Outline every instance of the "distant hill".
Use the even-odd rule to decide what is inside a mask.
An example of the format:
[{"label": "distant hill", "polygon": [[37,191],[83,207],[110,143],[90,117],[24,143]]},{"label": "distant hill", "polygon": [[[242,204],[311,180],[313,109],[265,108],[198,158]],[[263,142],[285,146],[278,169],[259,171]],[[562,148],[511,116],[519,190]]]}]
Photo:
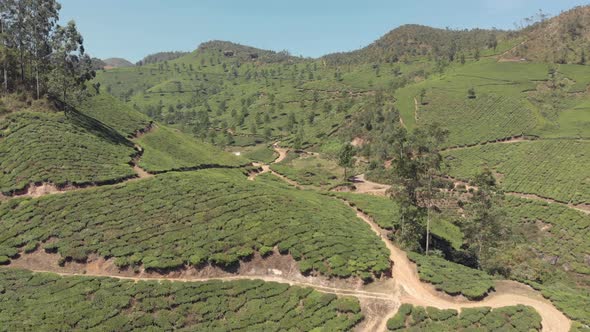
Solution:
[{"label": "distant hill", "polygon": [[91,60],[92,68],[93,70],[97,70],[102,69],[106,66],[106,63],[102,60],[98,58],[92,58]]},{"label": "distant hill", "polygon": [[523,58],[528,60],[559,63],[572,63],[583,64],[587,63],[588,53],[590,50],[590,6],[584,6],[575,8],[550,19],[542,21],[522,30],[520,34],[524,41],[516,47],[503,55],[503,59],[519,59]]},{"label": "distant hill", "polygon": [[134,64],[127,60],[122,58],[110,58],[102,60],[105,64],[104,70],[105,69],[117,68],[124,67],[130,67],[134,66]]},{"label": "distant hill", "polygon": [[214,50],[221,53],[228,58],[235,58],[244,61],[254,61],[268,63],[274,63],[287,61],[292,62],[300,60],[301,58],[290,55],[287,50],[278,52],[256,48],[226,41],[215,40],[200,44],[196,52],[204,52]]},{"label": "distant hill", "polygon": [[371,44],[361,49],[349,52],[343,52],[326,55],[322,58],[327,62],[334,63],[388,62],[397,62],[406,58],[422,56],[445,58],[451,61],[455,60],[462,52],[471,54],[486,49],[495,49],[501,40],[505,39],[508,33],[504,31],[479,29],[465,30],[455,30],[434,28],[420,25],[404,25],[389,32]]},{"label": "distant hill", "polygon": [[169,52],[160,52],[148,55],[141,60],[136,63],[138,65],[145,65],[160,62],[173,60],[189,54],[189,52],[179,51],[173,51]]}]

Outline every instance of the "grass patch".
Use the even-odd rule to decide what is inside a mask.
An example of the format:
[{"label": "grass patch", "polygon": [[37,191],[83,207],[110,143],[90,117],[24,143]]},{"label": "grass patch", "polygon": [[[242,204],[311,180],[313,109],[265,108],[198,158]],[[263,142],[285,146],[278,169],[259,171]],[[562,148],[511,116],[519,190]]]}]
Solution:
[{"label": "grass patch", "polygon": [[399,225],[399,208],[396,202],[386,197],[375,196],[364,194],[349,193],[343,192],[336,193],[331,193],[331,195],[347,200],[356,207],[373,218],[373,219],[381,228],[391,230],[395,228]]},{"label": "grass patch", "polygon": [[150,172],[156,173],[165,171],[216,166],[221,166],[236,167],[248,163],[244,159],[223,151],[207,143],[201,142],[177,130],[162,126],[159,126],[148,134],[142,136],[135,141],[145,150],[140,161],[140,166]]},{"label": "grass patch", "polygon": [[344,170],[334,160],[324,158],[319,155],[315,155],[299,154],[292,152],[280,163],[271,165],[271,169],[297,182],[302,185],[306,185],[324,188],[328,188],[340,183],[343,181]]},{"label": "grass patch", "polygon": [[230,148],[229,151],[234,152],[239,152],[241,155],[243,157],[254,162],[271,163],[277,158],[278,154],[270,147],[264,144],[260,144],[255,146],[249,147]]}]

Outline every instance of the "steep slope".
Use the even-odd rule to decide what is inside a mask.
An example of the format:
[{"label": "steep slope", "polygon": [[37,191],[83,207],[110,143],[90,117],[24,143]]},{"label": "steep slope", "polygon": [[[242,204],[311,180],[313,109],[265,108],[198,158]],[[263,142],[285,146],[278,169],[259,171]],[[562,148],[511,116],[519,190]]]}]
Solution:
[{"label": "steep slope", "polygon": [[145,167],[156,172],[185,168],[199,168],[209,165],[216,165],[220,167],[234,167],[247,164],[245,160],[222,151],[208,143],[200,142],[187,135],[162,126],[153,136],[146,135],[138,140],[147,146],[138,148],[132,139],[154,127],[152,120],[107,94],[99,94],[88,98],[78,110],[69,108],[65,112],[47,102],[44,106],[9,109],[7,115],[0,118],[0,192],[6,195],[23,194],[37,186],[47,185],[61,189],[71,186],[76,187],[120,182],[138,176],[131,166],[142,154],[146,155]]},{"label": "steep slope", "polygon": [[[84,185],[96,183],[110,183],[136,176],[129,164],[136,152],[131,141],[127,139],[125,133],[121,133],[106,124],[75,109],[71,109],[64,113],[51,104],[45,106],[19,109],[0,119],[0,164],[2,171],[0,175],[0,191],[6,194],[25,191],[28,187],[48,183],[60,187],[71,185]],[[137,121],[129,124],[128,130],[132,132],[143,127],[145,122]]]},{"label": "steep slope", "polygon": [[520,32],[521,37],[524,41],[516,47],[503,55],[502,58],[507,59],[514,58],[518,59],[523,58],[528,60],[537,61],[559,63],[568,63],[585,64],[588,60],[588,51],[590,47],[590,6],[581,6],[570,10],[548,20],[537,23],[532,26],[527,28]]},{"label": "steep slope", "polygon": [[485,54],[491,54],[503,48],[509,33],[504,31],[476,29],[470,30],[458,30],[440,29],[419,25],[404,25],[389,32],[371,44],[361,49],[349,52],[330,54],[322,58],[328,62],[338,64],[372,62],[378,63],[389,62],[396,62],[418,57],[443,58],[453,61],[459,58],[460,54],[471,57],[475,56],[475,51]]}]

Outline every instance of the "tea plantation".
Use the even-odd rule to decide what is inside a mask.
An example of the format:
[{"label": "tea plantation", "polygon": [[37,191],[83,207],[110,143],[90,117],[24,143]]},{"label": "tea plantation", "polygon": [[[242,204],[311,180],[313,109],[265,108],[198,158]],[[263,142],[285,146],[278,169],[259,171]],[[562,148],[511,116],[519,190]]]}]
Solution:
[{"label": "tea plantation", "polygon": [[[162,270],[177,269],[188,265],[198,267],[206,262],[223,267],[229,267],[252,256],[255,251],[267,255],[276,245],[281,253],[290,253],[297,261],[302,272],[316,271],[326,275],[343,277],[356,276],[369,280],[373,274],[379,275],[389,269],[387,249],[367,225],[356,217],[352,210],[337,200],[313,192],[294,190],[266,181],[248,181],[239,170],[200,170],[202,171],[162,174],[150,179],[33,199],[15,199],[0,203],[0,256],[14,256],[21,247],[34,249],[38,244],[47,251],[57,251],[62,257],[84,262],[89,253],[96,253],[103,257],[112,257],[119,267],[142,265],[147,269]],[[42,243],[53,238],[56,242]]]},{"label": "tea plantation", "polygon": [[520,305],[492,309],[488,307],[476,308],[462,308],[459,314],[456,310],[450,309],[443,310],[432,307],[427,307],[413,306],[409,304],[402,304],[399,309],[396,315],[388,320],[387,326],[390,331],[446,331],[450,332],[455,331],[509,331],[520,332],[541,331],[541,318],[537,312],[531,307]]},{"label": "tea plantation", "polygon": [[146,128],[153,120],[147,116],[135,110],[123,102],[108,94],[104,93],[95,95],[90,98],[87,98],[81,106],[80,111],[86,115],[95,119],[118,131],[121,135],[128,136],[135,133],[139,130]]},{"label": "tea plantation", "polygon": [[490,144],[457,150],[445,152],[444,156],[449,165],[449,174],[462,179],[468,179],[484,166],[489,167],[500,174],[498,177],[505,191],[510,191],[534,194],[576,204],[590,202],[590,167],[590,142],[584,141],[562,140],[540,140],[508,144]]},{"label": "tea plantation", "polygon": [[[528,100],[524,91],[533,90],[542,81],[547,79],[547,66],[542,64],[518,63],[500,63],[493,59],[488,59],[460,65],[454,65],[442,75],[435,75],[422,82],[406,86],[396,91],[396,105],[400,111],[404,123],[411,129],[418,125],[437,122],[450,131],[450,139],[444,144],[451,146],[473,144],[531,132],[539,126],[540,117],[534,105]],[[476,95],[469,99],[468,89],[474,89]]]},{"label": "tea plantation", "polygon": [[462,265],[448,261],[442,258],[430,255],[424,256],[416,253],[410,252],[407,257],[417,264],[419,276],[422,281],[432,283],[436,289],[451,295],[462,295],[469,299],[474,300],[480,299],[486,296],[488,292],[494,290],[494,283],[491,276],[481,270],[472,269]]},{"label": "tea plantation", "polygon": [[540,291],[568,316],[585,324],[590,324],[590,288],[587,283],[587,279],[590,272],[586,256],[589,251],[588,236],[588,231],[590,223],[590,215],[555,203],[551,204],[537,201],[507,196],[504,208],[507,218],[512,224],[513,233],[518,239],[515,244],[505,246],[498,254],[512,278],[524,281]]},{"label": "tea plantation", "polygon": [[49,182],[59,186],[74,184],[107,183],[136,176],[129,163],[136,152],[131,142],[117,132],[100,122],[81,113],[69,112],[66,116],[61,112],[35,112],[21,111],[0,119],[0,192],[8,193],[22,189],[33,183]]},{"label": "tea plantation", "polygon": [[[584,255],[590,251],[590,244],[587,240],[590,236],[590,215],[558,204],[553,204],[535,200],[530,200],[507,196],[505,210],[509,220],[533,237],[529,243],[537,251],[548,260],[555,260],[555,265],[580,274],[590,275],[590,267]],[[531,232],[528,228],[534,228]]]},{"label": "tea plantation", "polygon": [[293,287],[283,284],[255,280],[191,282],[124,281],[110,278],[66,277],[43,273],[35,274],[28,271],[0,269],[0,330],[5,331],[168,331],[172,330],[185,331],[306,331],[317,329],[332,331],[342,331],[349,330],[363,319],[358,300],[320,293],[308,288]]}]

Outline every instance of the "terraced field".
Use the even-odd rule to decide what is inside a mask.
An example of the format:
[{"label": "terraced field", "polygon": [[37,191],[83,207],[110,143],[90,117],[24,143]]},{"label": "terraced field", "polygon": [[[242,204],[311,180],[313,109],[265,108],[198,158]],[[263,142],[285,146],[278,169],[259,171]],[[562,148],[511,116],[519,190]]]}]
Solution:
[{"label": "terraced field", "polygon": [[343,277],[356,276],[367,279],[387,271],[389,267],[386,248],[372,233],[367,225],[356,219],[350,209],[335,200],[312,192],[291,190],[268,182],[251,182],[239,171],[203,170],[198,172],[170,173],[143,180],[110,187],[104,187],[33,199],[14,199],[0,204],[1,231],[0,240],[0,256],[13,257],[23,246],[29,251],[39,246],[47,251],[56,251],[63,257],[83,262],[91,252],[106,258],[112,257],[119,267],[142,265],[145,269],[166,270],[209,263],[223,267],[230,267],[258,252],[265,256],[277,245],[279,252],[291,254],[299,262],[299,268],[305,273],[315,271],[325,275]]},{"label": "terraced field", "polygon": [[415,253],[409,253],[408,258],[417,264],[419,276],[422,281],[432,283],[436,289],[451,295],[462,295],[469,299],[474,300],[481,299],[494,289],[494,284],[491,276],[484,272],[451,262],[439,257],[433,256],[426,256]]},{"label": "terraced field", "polygon": [[71,112],[67,115],[55,112],[31,112],[24,111],[11,114],[0,120],[0,192],[8,193],[24,189],[30,184],[47,182],[59,186],[71,184],[82,184],[114,182],[136,176],[129,164],[136,152],[132,143],[119,133],[100,122],[81,113]]},{"label": "terraced field", "polygon": [[530,307],[520,305],[493,309],[488,307],[478,308],[470,308],[462,309],[460,313],[456,310],[451,309],[441,310],[431,307],[427,307],[413,306],[408,304],[401,305],[397,314],[388,321],[387,326],[390,331],[398,331],[402,330],[417,331],[518,331],[526,332],[535,331],[541,331],[541,317]]},{"label": "terraced field", "polygon": [[444,156],[449,166],[448,173],[452,176],[462,179],[469,179],[483,167],[488,167],[496,172],[504,190],[510,192],[533,194],[554,199],[563,202],[577,204],[590,202],[590,169],[586,166],[590,164],[590,142],[566,140],[538,140],[540,141],[523,142],[511,144],[489,144],[463,149],[445,152]]},{"label": "terraced field", "polygon": [[418,114],[420,121],[427,123],[441,123],[450,129],[450,135],[446,145],[451,146],[460,146],[495,140],[501,138],[516,136],[530,131],[535,127],[536,123],[531,107],[521,100],[514,97],[507,97],[491,94],[483,94],[475,99],[447,100],[445,91],[441,91],[428,98],[432,106],[419,106]]},{"label": "terraced field", "polygon": [[81,112],[86,115],[101,122],[107,126],[114,129],[124,136],[130,136],[147,127],[154,121],[151,118],[135,110],[126,104],[120,101],[111,95],[103,93],[94,95],[90,98],[86,99],[80,108]]},{"label": "terraced field", "polygon": [[332,294],[323,294],[311,289],[269,282],[245,280],[235,281],[216,281],[184,283],[162,283],[155,281],[144,281],[136,282],[105,278],[79,277],[62,277],[52,274],[34,274],[28,271],[0,269],[0,324],[5,331],[30,330],[112,331],[150,330],[211,331],[277,331],[281,330],[298,331],[307,331],[315,329],[338,330],[348,330],[363,318],[357,299],[340,297]]},{"label": "terraced field", "polygon": [[590,245],[586,242],[590,235],[590,215],[575,210],[559,204],[552,204],[537,200],[531,200],[508,196],[504,208],[510,221],[523,228],[529,226],[535,231],[532,240],[537,240],[529,244],[539,252],[544,259],[566,270],[570,270],[577,273],[590,275],[590,267],[585,257],[590,249]]},{"label": "terraced field", "polygon": [[[488,59],[462,65],[454,64],[442,75],[435,75],[427,80],[401,88],[395,92],[396,104],[407,128],[411,130],[419,125],[437,122],[450,131],[450,136],[445,146],[459,146],[479,143],[532,132],[542,121],[535,106],[527,100],[526,91],[535,90],[538,83],[547,79],[547,68],[544,64],[522,63],[500,63],[493,59]],[[476,95],[470,99],[467,92],[473,88]]]}]

